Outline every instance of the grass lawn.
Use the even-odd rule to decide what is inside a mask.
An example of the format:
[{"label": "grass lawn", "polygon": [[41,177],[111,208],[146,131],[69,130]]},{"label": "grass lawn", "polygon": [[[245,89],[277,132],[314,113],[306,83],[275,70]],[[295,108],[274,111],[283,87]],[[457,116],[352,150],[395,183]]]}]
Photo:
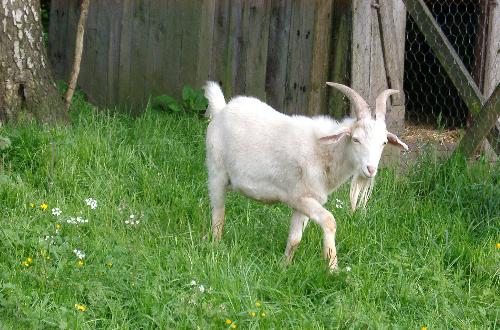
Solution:
[{"label": "grass lawn", "polygon": [[[291,212],[287,207],[263,205],[234,194],[228,196],[226,226],[222,242],[214,245],[203,237],[209,231],[210,215],[204,160],[205,119],[150,112],[136,119],[121,115],[97,114],[81,100],[76,106],[80,112],[67,127],[49,128],[29,123],[17,128],[3,127],[0,134],[11,139],[12,147],[0,152],[0,328],[41,329],[59,328],[82,329],[226,329],[232,326],[241,329],[314,329],[347,328],[455,329],[500,328],[500,228],[500,169],[481,162],[468,166],[459,161],[445,166],[422,160],[406,176],[382,169],[366,211],[349,212],[347,185],[332,195],[327,206],[338,220],[337,243],[341,272],[329,274],[321,257],[321,230],[311,222],[291,266],[285,267],[281,264]],[[98,205],[87,205],[86,198],[93,198]],[[53,208],[60,208],[60,216],[52,215]]]}]

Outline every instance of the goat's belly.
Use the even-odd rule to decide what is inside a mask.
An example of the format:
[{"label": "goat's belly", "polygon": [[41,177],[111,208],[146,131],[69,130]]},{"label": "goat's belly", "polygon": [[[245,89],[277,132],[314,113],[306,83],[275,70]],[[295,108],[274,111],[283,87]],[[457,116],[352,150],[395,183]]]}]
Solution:
[{"label": "goat's belly", "polygon": [[245,196],[256,200],[261,202],[268,203],[275,203],[283,201],[284,192],[280,188],[273,186],[269,186],[263,187],[250,184],[243,184],[240,182],[233,182],[232,180],[230,186],[232,190],[240,193]]}]

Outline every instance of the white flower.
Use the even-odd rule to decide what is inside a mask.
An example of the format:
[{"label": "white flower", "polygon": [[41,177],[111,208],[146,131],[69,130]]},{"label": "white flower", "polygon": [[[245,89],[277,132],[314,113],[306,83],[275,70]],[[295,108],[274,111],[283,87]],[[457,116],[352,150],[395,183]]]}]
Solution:
[{"label": "white flower", "polygon": [[139,219],[135,220],[135,215],[133,214],[132,213],[129,217],[129,219],[124,221],[125,223],[126,224],[132,226],[138,225],[140,222],[140,220]]},{"label": "white flower", "polygon": [[84,259],[85,257],[85,253],[83,251],[76,249],[73,250],[73,251],[75,255],[76,255],[78,259]]},{"label": "white flower", "polygon": [[351,267],[348,266],[344,269],[348,272],[350,272],[351,271]]},{"label": "white flower", "polygon": [[336,204],[335,207],[337,208],[341,208],[339,209],[343,208],[343,202],[341,200],[337,199],[335,200]]},{"label": "white flower", "polygon": [[193,286],[197,285],[197,282],[194,280],[193,279],[190,283],[191,286]]},{"label": "white flower", "polygon": [[203,285],[199,285],[199,287],[198,288],[201,293],[204,293],[205,291],[205,287]]},{"label": "white flower", "polygon": [[65,221],[69,224],[79,225],[80,224],[88,223],[88,220],[80,216],[76,217],[70,217]]},{"label": "white flower", "polygon": [[52,208],[52,214],[57,217],[62,214],[62,211],[58,208]]},{"label": "white flower", "polygon": [[48,242],[48,244],[53,245],[55,244],[54,237],[55,236],[50,236],[48,235],[44,237],[43,240]]},{"label": "white flower", "polygon": [[97,208],[97,201],[95,199],[91,198],[89,198],[85,199],[85,201],[86,205],[91,206],[89,207],[93,210]]}]

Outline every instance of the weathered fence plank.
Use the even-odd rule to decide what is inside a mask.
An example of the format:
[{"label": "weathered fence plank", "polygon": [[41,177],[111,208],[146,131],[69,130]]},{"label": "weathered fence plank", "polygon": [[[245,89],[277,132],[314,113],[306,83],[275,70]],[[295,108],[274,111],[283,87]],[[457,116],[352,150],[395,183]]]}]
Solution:
[{"label": "weathered fence plank", "polygon": [[327,112],[326,101],[327,90],[325,84],[328,79],[329,63],[331,39],[331,35],[332,23],[331,18],[332,16],[333,4],[331,0],[317,0],[314,15],[314,27],[311,38],[313,39],[311,64],[308,100],[308,115],[315,115]]},{"label": "weathered fence plank", "polygon": [[[372,55],[371,46],[372,48],[372,28],[371,1],[359,0],[353,0],[353,6],[352,33],[353,37],[352,54],[352,60],[351,87],[360,93],[362,97],[368,100],[370,95],[370,71]],[[353,112],[353,107],[351,104],[351,115]]]},{"label": "weathered fence plank", "polygon": [[[377,95],[388,87],[388,74],[384,60],[382,38],[381,33],[381,23],[378,16],[378,11],[376,7],[372,5],[371,8],[371,22],[372,26],[371,29],[370,66],[367,73],[369,76],[369,93],[367,100],[369,104],[374,105]],[[390,104],[388,104],[387,108],[391,108]]]},{"label": "weathered fence plank", "polygon": [[108,45],[107,69],[107,91],[105,105],[111,106],[117,103],[119,99],[119,88],[118,84],[119,80],[120,44],[122,20],[123,10],[124,6],[119,6],[122,0],[109,0],[111,4],[110,19],[110,27]]},{"label": "weathered fence plank", "polygon": [[[332,31],[331,61],[330,66],[330,80],[339,83],[347,85],[351,85],[351,67],[350,63],[352,50],[351,51],[352,35],[352,0],[341,0],[339,1],[334,1],[332,17],[333,24]],[[349,114],[349,104],[345,99],[343,94],[333,89],[327,88],[328,102],[328,113],[337,119],[339,119]]]},{"label": "weathered fence plank", "polygon": [[93,96],[97,101],[98,104],[107,104],[107,89],[109,89],[108,82],[108,65],[109,49],[111,18],[114,10],[113,1],[107,0],[100,5],[97,15],[96,51],[95,70],[96,73],[92,84],[93,92]]},{"label": "weathered fence plank", "polygon": [[134,85],[129,90],[130,103],[134,105],[133,110],[141,113],[150,93],[146,90],[148,83],[148,78],[146,74],[147,62],[146,50],[148,50],[147,38],[149,30],[149,10],[148,1],[144,0],[135,0],[134,2],[132,14],[132,31],[130,61],[130,79]]},{"label": "weathered fence plank", "polygon": [[290,27],[292,7],[291,2],[287,0],[271,0],[271,7],[268,42],[268,50],[266,78],[267,101],[271,106],[284,112],[285,97],[286,99],[285,88],[287,77],[287,71],[290,31]]},{"label": "weathered fence plank", "polygon": [[397,38],[396,33],[395,24],[393,16],[393,11],[392,0],[379,0],[378,16],[379,20],[379,30],[382,43],[382,53],[386,70],[386,73],[388,88],[399,90],[401,92],[392,96],[391,97],[393,105],[404,105],[404,97],[402,87],[402,67],[400,63],[399,46],[401,40]]},{"label": "weathered fence plank", "polygon": [[[208,63],[210,63],[211,52],[209,52],[209,43],[212,37],[212,27],[210,21],[213,20],[213,13],[211,1],[207,0],[183,1],[177,5],[182,4],[178,9],[182,12],[183,17],[182,22],[181,65],[180,70],[179,81],[179,85],[188,84],[192,86],[200,87],[202,81],[207,79],[209,71]],[[206,63],[206,68],[202,67],[203,63]],[[199,71],[203,69],[203,74]]]},{"label": "weathered fence plank", "polygon": [[307,113],[308,105],[308,99],[306,91],[310,88],[309,74],[310,74],[312,51],[312,38],[311,34],[314,28],[314,7],[306,0],[294,0],[292,6],[292,10],[290,34],[287,69],[287,81],[285,86],[287,95],[284,106],[284,111],[288,113]]},{"label": "weathered fence plank", "polygon": [[487,45],[485,53],[485,70],[483,87],[484,85],[484,95],[487,99],[492,94],[496,87],[500,82],[500,16],[500,1],[496,0],[496,4],[492,1],[490,5],[490,13],[488,21],[489,21],[488,37]]},{"label": "weathered fence plank", "polygon": [[147,85],[147,89],[150,95],[158,95],[162,93],[162,86],[161,82],[162,80],[161,61],[167,60],[157,53],[162,49],[162,41],[160,36],[164,37],[164,31],[165,29],[163,20],[160,14],[162,14],[161,9],[161,2],[157,1],[149,1],[149,23],[152,28],[149,29],[147,39],[148,37],[147,45],[148,49],[157,50],[155,51],[150,51],[146,52],[147,58],[147,65],[146,69],[148,80]]},{"label": "weathered fence plank", "polygon": [[164,60],[163,75],[165,76],[164,85],[164,93],[172,95],[179,95],[180,89],[179,75],[181,63],[182,52],[180,51],[182,44],[182,14],[177,9],[178,3],[184,0],[169,0],[162,2],[162,8],[163,18],[165,22],[165,37],[160,51]]},{"label": "weathered fence plank", "polygon": [[67,61],[65,57],[66,55],[64,47],[67,37],[67,33],[61,33],[57,30],[68,25],[65,4],[65,0],[52,0],[51,3],[50,20],[51,24],[49,26],[49,35],[54,36],[59,36],[56,38],[49,38],[49,57],[54,73],[58,77],[64,77],[64,71],[67,67]]},{"label": "weathered fence plank", "polygon": [[266,78],[266,68],[268,45],[262,40],[268,40],[269,32],[270,6],[270,2],[265,0],[253,0],[245,2],[245,9],[244,36],[248,37],[247,42],[246,53],[245,94],[255,96],[262,99],[266,98],[265,84]]},{"label": "weathered fence plank", "polygon": [[211,64],[211,69],[210,78],[219,82],[226,96],[230,96],[228,89],[228,85],[230,85],[230,81],[226,81],[226,67],[228,64],[227,44],[229,36],[230,14],[229,16],[230,4],[230,0],[219,0],[221,1],[216,1],[215,10],[213,37],[213,44],[211,50],[212,55]]},{"label": "weathered fence plank", "polygon": [[379,31],[382,48],[381,52],[385,69],[386,85],[384,88],[389,88],[399,90],[399,94],[394,94],[391,98],[392,102],[387,103],[386,121],[388,124],[388,129],[394,133],[399,134],[404,129],[405,103],[403,84],[404,58],[401,52],[404,53],[405,27],[401,24],[397,25],[394,16],[400,17],[405,15],[405,8],[397,5],[402,3],[400,0],[379,0],[379,5],[377,13],[379,24]]},{"label": "weathered fence plank", "polygon": [[225,74],[226,90],[229,90],[228,96],[242,94],[244,91],[244,82],[246,78],[246,73],[243,67],[244,59],[243,55],[245,44],[243,44],[242,26],[243,6],[243,0],[232,0],[230,3],[230,17],[228,38],[227,51],[227,60]]},{"label": "weathered fence plank", "polygon": [[[226,95],[249,94],[265,99],[282,112],[315,114],[326,112],[327,97],[332,91],[324,87],[324,82],[330,77],[331,49],[332,36],[332,25],[336,23],[332,18],[333,4],[343,2],[345,7],[343,25],[345,32],[350,32],[351,14],[349,1],[318,0],[313,3],[307,0],[196,0],[192,1],[172,0],[161,1],[149,0],[113,0],[109,1],[95,0],[91,5],[85,41],[81,86],[87,91],[92,101],[104,105],[144,105],[150,94],[166,93],[178,97],[184,84],[190,84],[199,88],[206,79],[215,79],[221,82]],[[343,66],[342,80],[349,84],[349,74],[346,69],[350,63],[349,49],[350,33],[346,33],[339,40],[346,46],[337,51],[336,61]],[[67,16],[76,1],[58,3]],[[362,74],[357,81],[367,81]],[[66,47],[64,56],[70,51],[71,47]],[[343,96],[336,95],[341,101]]]},{"label": "weathered fence plank", "polygon": [[129,94],[131,86],[130,74],[131,66],[131,55],[132,23],[134,0],[123,0],[123,11],[121,21],[120,46],[118,84],[118,95],[119,99],[117,103],[122,107],[129,106],[130,101]]},{"label": "weathered fence plank", "polygon": [[[483,90],[485,98],[489,98],[500,82],[500,32],[500,4],[498,0],[495,2],[489,2],[488,19],[489,25],[487,35],[488,35],[485,52],[485,65],[483,85]],[[500,119],[498,119],[495,126],[492,129],[488,135],[487,138],[497,155],[500,155]]]},{"label": "weathered fence plank", "polygon": [[195,86],[200,87],[210,78],[212,58],[213,54],[211,48],[214,40],[215,18],[216,0],[204,0],[200,13],[201,17],[200,30],[198,45],[198,51],[197,72]]}]

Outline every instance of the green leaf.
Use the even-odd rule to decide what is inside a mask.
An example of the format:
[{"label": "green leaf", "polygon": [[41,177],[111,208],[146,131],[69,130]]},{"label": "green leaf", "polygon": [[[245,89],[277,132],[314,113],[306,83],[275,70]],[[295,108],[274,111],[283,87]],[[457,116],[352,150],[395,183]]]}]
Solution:
[{"label": "green leaf", "polygon": [[181,112],[182,110],[182,106],[173,98],[167,95],[162,95],[155,97],[152,102],[152,108],[158,110],[170,111],[177,112]]},{"label": "green leaf", "polygon": [[182,93],[182,98],[184,102],[188,102],[193,99],[195,93],[191,86],[187,85],[186,84],[183,88]]}]

